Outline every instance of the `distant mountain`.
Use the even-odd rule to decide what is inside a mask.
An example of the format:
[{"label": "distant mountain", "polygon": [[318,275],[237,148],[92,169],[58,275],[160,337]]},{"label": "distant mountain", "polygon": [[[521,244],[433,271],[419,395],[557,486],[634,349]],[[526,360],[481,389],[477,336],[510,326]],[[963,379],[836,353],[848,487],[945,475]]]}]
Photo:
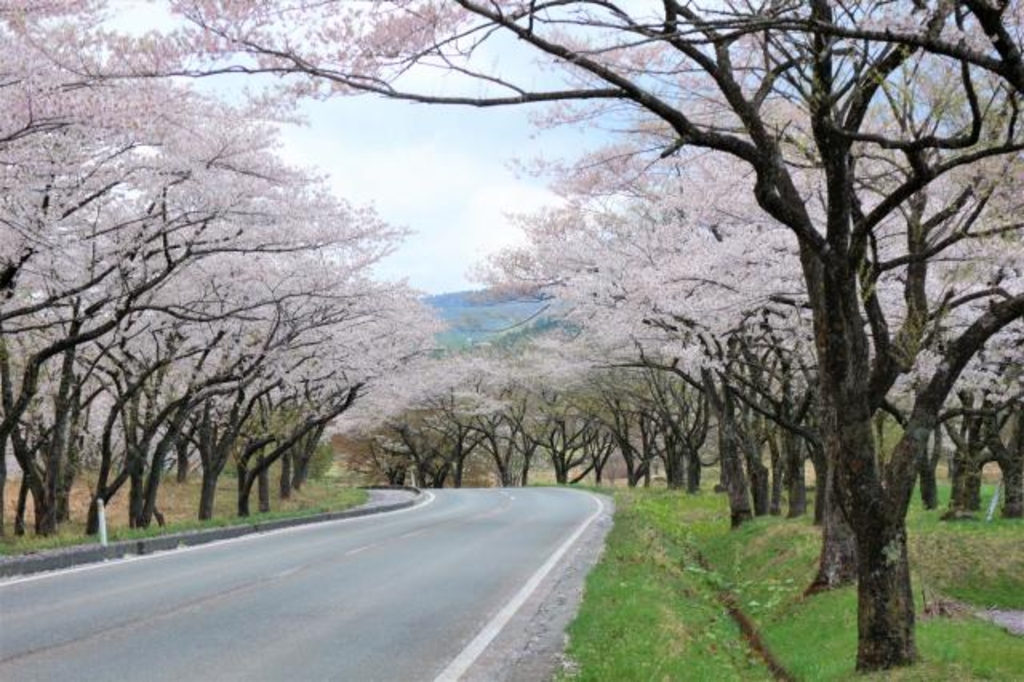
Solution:
[{"label": "distant mountain", "polygon": [[502,298],[485,291],[463,291],[425,297],[425,301],[439,312],[440,317],[449,325],[449,329],[440,335],[439,342],[445,347],[460,348],[487,343],[507,341],[534,333],[558,324],[545,314],[550,302],[513,298]]}]

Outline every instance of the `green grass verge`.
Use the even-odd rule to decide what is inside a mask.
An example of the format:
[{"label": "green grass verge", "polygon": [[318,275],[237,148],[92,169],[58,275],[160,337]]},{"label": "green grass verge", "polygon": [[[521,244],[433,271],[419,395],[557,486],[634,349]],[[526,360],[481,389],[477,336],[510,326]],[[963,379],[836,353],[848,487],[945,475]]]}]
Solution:
[{"label": "green grass verge", "polygon": [[[918,504],[913,505],[907,518],[911,546],[913,577],[918,595],[923,589],[930,600],[932,592],[983,607],[997,606],[1002,608],[1024,610],[1024,521],[1001,519],[997,513],[991,522],[980,520],[948,522],[940,520],[941,512],[947,508],[950,488],[940,485],[939,511],[926,511]],[[983,486],[981,520],[994,492],[994,486]],[[1024,671],[1019,678],[1024,679]]]},{"label": "green grass verge", "polygon": [[[713,580],[700,568],[692,551],[687,524],[683,523],[676,505],[669,503],[677,496],[665,493],[621,492],[616,494],[616,516],[602,560],[588,577],[585,598],[577,617],[569,629],[570,643],[568,655],[579,667],[564,674],[565,679],[592,680],[669,680],[702,679],[729,680],[770,679],[762,665],[752,657],[740,638],[738,629],[718,602]],[[691,500],[695,511],[701,511],[697,505],[714,500],[702,497]]]},{"label": "green grass verge", "polygon": [[[587,680],[757,680],[769,677],[765,666],[751,655],[715,595],[724,588],[734,594],[740,607],[752,618],[775,657],[799,680],[881,679],[892,680],[1024,680],[1024,640],[965,613],[952,617],[918,618],[917,636],[922,662],[910,668],[864,678],[853,673],[856,644],[856,593],[853,587],[807,598],[801,594],[815,574],[820,535],[807,519],[760,518],[736,531],[729,531],[725,496],[706,493],[692,497],[669,491],[620,490],[616,492],[616,518],[603,559],[590,575],[578,617],[571,626],[568,656],[573,662],[563,678]],[[939,513],[915,508],[908,517],[914,582],[920,611],[923,593],[929,601],[951,597],[974,606],[1024,607],[1024,524],[1018,521],[944,523],[937,520]],[[707,559],[710,569],[701,568],[695,559],[697,551]]]}]

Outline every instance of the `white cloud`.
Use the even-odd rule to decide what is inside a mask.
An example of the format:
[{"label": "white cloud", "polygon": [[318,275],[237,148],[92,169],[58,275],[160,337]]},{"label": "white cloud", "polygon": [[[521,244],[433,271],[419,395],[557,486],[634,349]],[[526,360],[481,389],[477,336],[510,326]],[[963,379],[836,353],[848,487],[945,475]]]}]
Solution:
[{"label": "white cloud", "polygon": [[310,127],[285,129],[284,155],[292,163],[315,166],[328,173],[336,193],[355,203],[372,203],[385,220],[411,229],[416,233],[378,269],[379,275],[392,279],[407,278],[413,286],[432,292],[451,291],[471,287],[465,273],[477,262],[502,247],[523,242],[523,234],[508,220],[508,213],[531,211],[554,202],[557,198],[534,180],[518,178],[506,164],[516,153],[535,154],[529,128],[523,115],[483,115],[463,109],[414,106],[377,99],[360,98],[320,103],[307,107]]},{"label": "white cloud", "polygon": [[[557,200],[538,180],[517,177],[507,166],[512,159],[575,153],[581,141],[578,134],[545,133],[538,141],[528,119],[529,107],[487,109],[418,105],[364,96],[303,104],[309,127],[283,127],[283,155],[291,164],[316,167],[329,175],[336,194],[355,204],[373,204],[386,221],[416,231],[398,251],[378,268],[379,275],[392,279],[407,278],[413,286],[435,293],[472,287],[465,274],[476,263],[502,247],[523,241],[523,235],[509,221],[506,214],[533,210]],[[480,52],[477,59],[512,79],[539,88],[550,87],[554,77],[536,66],[532,54],[519,49],[514,39],[504,37]],[[112,0],[111,26],[135,35],[176,22],[162,5],[136,0]],[[402,84],[438,92],[465,89],[479,93],[479,86],[442,71],[420,70],[406,76]],[[252,79],[218,77],[196,82],[203,91],[237,98]]]},{"label": "white cloud", "polygon": [[509,221],[508,217],[515,214],[532,212],[558,202],[558,197],[546,189],[526,183],[518,182],[488,185],[479,189],[467,204],[463,213],[463,222],[467,225],[475,227],[477,257],[491,253],[501,248],[525,244],[525,236],[520,229]]}]

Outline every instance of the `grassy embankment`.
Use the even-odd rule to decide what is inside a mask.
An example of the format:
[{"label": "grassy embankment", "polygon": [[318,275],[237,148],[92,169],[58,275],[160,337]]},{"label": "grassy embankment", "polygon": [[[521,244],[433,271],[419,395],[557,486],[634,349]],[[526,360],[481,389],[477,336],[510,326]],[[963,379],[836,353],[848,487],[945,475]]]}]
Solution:
[{"label": "grassy embankment", "polygon": [[[763,659],[753,654],[721,600],[729,594],[755,625],[772,655],[792,677],[802,680],[861,679],[853,671],[856,646],[856,593],[853,587],[811,597],[801,595],[814,575],[819,548],[819,531],[806,519],[763,518],[730,532],[725,496],[707,493],[692,497],[668,491],[618,490],[615,495],[617,513],[604,556],[589,577],[582,609],[570,629],[569,657],[574,663],[564,678],[584,680],[751,680],[772,679]],[[922,661],[914,667],[863,678],[902,680],[1024,680],[1024,639],[971,615],[972,608],[1024,609],[1024,522],[1008,521],[944,523],[915,504],[908,519],[918,617],[917,638]],[[937,604],[962,603],[951,616],[925,616],[925,601],[933,612]]]},{"label": "grassy embankment", "polygon": [[[200,489],[199,474],[192,476],[188,482],[179,485],[171,478],[161,483],[157,506],[166,518],[166,526],[162,528],[155,523],[148,529],[129,529],[127,522],[127,487],[117,495],[107,509],[108,533],[110,541],[149,537],[186,530],[248,524],[274,519],[309,515],[346,509],[364,503],[367,497],[367,492],[356,487],[335,467],[322,478],[308,481],[300,491],[293,491],[291,499],[282,501],[277,499],[277,478],[272,476],[271,511],[241,519],[236,516],[237,480],[226,473],[220,478],[215,499],[214,519],[204,522],[196,521]],[[14,511],[18,490],[17,482],[8,482],[5,496],[7,536],[0,540],[0,554],[19,554],[50,548],[97,542],[96,538],[84,535],[92,481],[84,475],[71,491],[71,521],[61,525],[58,535],[45,538],[36,538],[31,534],[32,518],[30,501],[28,515],[28,533],[21,538],[12,535]],[[257,505],[255,489],[250,504],[255,509]]]}]

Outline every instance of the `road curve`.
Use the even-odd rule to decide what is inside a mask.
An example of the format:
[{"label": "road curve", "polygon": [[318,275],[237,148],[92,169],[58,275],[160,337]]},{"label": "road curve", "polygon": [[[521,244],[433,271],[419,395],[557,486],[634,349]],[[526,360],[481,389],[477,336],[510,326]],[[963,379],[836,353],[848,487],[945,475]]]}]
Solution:
[{"label": "road curve", "polygon": [[493,630],[544,569],[601,507],[598,498],[575,490],[541,489],[433,491],[425,504],[400,512],[310,526],[93,567],[0,582],[0,679],[10,682],[21,680],[387,680],[431,680],[453,672],[452,664],[469,664],[484,632]]}]

